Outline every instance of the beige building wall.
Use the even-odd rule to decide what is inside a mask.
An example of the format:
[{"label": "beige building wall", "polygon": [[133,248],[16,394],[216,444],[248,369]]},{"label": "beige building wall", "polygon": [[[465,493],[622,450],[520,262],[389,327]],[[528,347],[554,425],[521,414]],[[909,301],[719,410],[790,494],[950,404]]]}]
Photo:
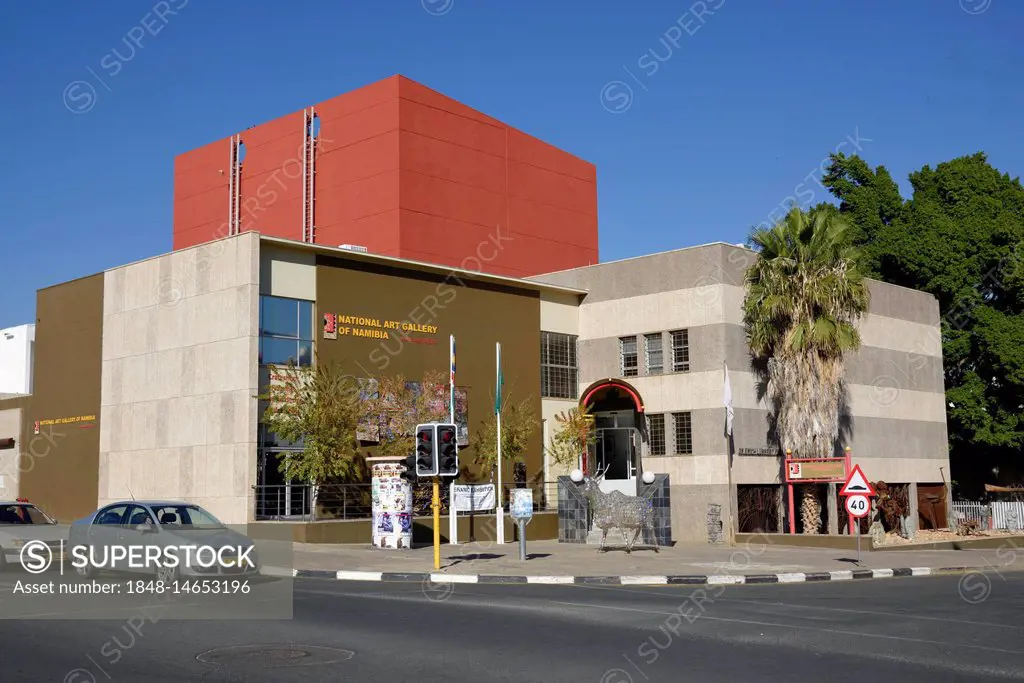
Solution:
[{"label": "beige building wall", "polygon": [[126,498],[187,500],[204,506],[226,523],[245,523],[251,519],[256,468],[258,320],[260,258],[258,234],[247,233],[105,272],[99,491],[99,505]]},{"label": "beige building wall", "polygon": [[19,478],[21,469],[20,456],[22,447],[21,438],[21,430],[22,410],[17,408],[0,411],[0,438],[15,438],[15,448],[0,450],[0,500],[13,500],[19,497]]},{"label": "beige building wall", "polygon": [[[550,500],[557,500],[557,477],[570,474],[574,466],[559,464],[552,459],[549,452],[551,441],[559,429],[555,416],[578,406],[578,399],[542,398],[542,441],[544,449],[544,479],[547,483],[546,497]],[[552,332],[579,336],[579,296],[571,293],[543,292],[540,301],[541,331]]]}]

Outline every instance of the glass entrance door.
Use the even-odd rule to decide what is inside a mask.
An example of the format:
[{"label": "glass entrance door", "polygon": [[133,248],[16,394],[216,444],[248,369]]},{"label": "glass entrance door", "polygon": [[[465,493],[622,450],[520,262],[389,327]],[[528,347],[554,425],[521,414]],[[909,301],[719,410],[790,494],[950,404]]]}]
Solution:
[{"label": "glass entrance door", "polygon": [[636,495],[637,458],[636,454],[639,447],[639,433],[635,426],[635,414],[631,411],[595,413],[596,440],[592,447],[592,459],[599,472],[604,471],[605,475],[600,485],[601,490],[607,492],[618,490],[628,495]]}]

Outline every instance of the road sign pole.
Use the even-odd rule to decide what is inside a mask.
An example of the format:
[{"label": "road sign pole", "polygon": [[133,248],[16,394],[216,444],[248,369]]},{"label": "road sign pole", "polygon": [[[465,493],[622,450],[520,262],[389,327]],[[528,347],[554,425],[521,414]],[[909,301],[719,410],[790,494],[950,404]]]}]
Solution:
[{"label": "road sign pole", "polygon": [[518,522],[519,540],[519,556],[521,561],[526,561],[526,536],[525,531],[526,527],[525,520],[519,518]]},{"label": "road sign pole", "polygon": [[432,503],[433,514],[434,550],[434,566],[435,570],[440,570],[440,478],[435,476],[433,480]]},{"label": "road sign pole", "polygon": [[858,519],[857,528],[857,564],[859,565],[861,562],[861,536],[859,520]]}]

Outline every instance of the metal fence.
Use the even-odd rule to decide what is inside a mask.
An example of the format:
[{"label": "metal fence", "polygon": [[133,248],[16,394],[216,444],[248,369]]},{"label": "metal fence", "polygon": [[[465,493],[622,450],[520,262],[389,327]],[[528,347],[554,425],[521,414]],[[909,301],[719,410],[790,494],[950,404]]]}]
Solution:
[{"label": "metal fence", "polygon": [[959,513],[964,520],[975,520],[979,522],[985,527],[1000,530],[1020,530],[1024,524],[1024,502],[1016,502],[1000,501],[985,503],[978,501],[954,501],[953,506],[954,513]]},{"label": "metal fence", "polygon": [[[313,486],[306,484],[264,485],[254,485],[255,519],[259,521],[292,521],[365,520],[372,518],[372,484],[368,482],[351,484],[330,484],[319,486],[316,495],[316,510],[313,509]],[[515,488],[529,488],[533,490],[534,507],[535,511],[557,510],[557,482],[540,481],[526,484],[503,484],[502,503],[507,510],[511,496],[511,490]],[[432,484],[428,482],[413,482],[413,515],[419,517],[432,515]],[[440,488],[441,514],[446,516],[449,512],[450,482],[444,480]]]}]

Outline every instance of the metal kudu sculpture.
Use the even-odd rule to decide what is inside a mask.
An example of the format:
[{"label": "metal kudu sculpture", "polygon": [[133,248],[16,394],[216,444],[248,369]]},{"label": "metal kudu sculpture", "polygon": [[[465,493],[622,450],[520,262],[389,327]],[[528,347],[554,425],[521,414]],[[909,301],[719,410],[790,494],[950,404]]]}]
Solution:
[{"label": "metal kudu sculpture", "polygon": [[[594,515],[594,525],[603,531],[599,551],[604,553],[608,531],[613,528],[618,528],[622,534],[627,553],[631,552],[635,543],[644,531],[648,530],[654,540],[654,551],[659,551],[653,525],[653,506],[650,500],[636,496],[628,496],[618,491],[607,493],[600,491],[599,486],[607,468],[595,477],[584,477],[583,491],[588,500]],[[633,531],[632,540],[627,539],[627,531]]]}]

